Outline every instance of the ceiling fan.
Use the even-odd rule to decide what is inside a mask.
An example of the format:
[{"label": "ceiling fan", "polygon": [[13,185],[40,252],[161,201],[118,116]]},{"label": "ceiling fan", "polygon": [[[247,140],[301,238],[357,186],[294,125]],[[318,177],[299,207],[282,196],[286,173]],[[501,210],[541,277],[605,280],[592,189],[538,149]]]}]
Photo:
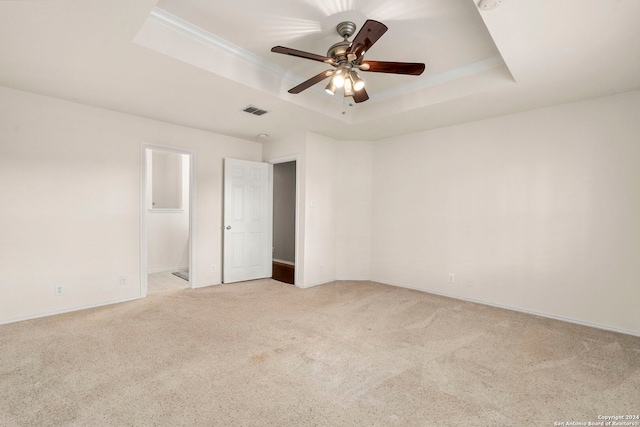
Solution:
[{"label": "ceiling fan", "polygon": [[273,47],[270,51],[326,63],[336,68],[324,71],[292,88],[287,92],[297,94],[327,78],[331,77],[325,91],[333,96],[338,88],[344,88],[344,97],[352,96],[355,102],[358,103],[366,101],[369,97],[364,87],[365,84],[356,71],[414,75],[421,75],[425,68],[425,63],[389,62],[364,60],[364,55],[371,47],[388,29],[385,25],[374,20],[367,20],[351,43],[347,40],[356,31],[356,25],[349,21],[342,22],[336,26],[337,32],[344,40],[334,44],[329,49],[326,56],[319,55],[281,46]]}]

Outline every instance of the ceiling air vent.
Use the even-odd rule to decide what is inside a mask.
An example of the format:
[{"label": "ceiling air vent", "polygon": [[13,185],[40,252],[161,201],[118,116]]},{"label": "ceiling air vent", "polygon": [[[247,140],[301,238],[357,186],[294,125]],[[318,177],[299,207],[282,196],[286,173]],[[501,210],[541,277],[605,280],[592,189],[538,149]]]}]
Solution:
[{"label": "ceiling air vent", "polygon": [[243,111],[254,115],[260,116],[265,114],[269,111],[264,110],[252,105],[249,105],[243,109]]}]

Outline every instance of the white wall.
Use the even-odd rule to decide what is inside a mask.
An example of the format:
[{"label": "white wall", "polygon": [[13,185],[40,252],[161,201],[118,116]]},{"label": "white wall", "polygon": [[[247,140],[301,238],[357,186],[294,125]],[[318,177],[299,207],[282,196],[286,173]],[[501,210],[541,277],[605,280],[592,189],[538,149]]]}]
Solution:
[{"label": "white wall", "polygon": [[181,209],[183,205],[183,182],[182,178],[183,166],[183,154],[168,152],[170,151],[153,150],[149,150],[151,158],[148,162],[148,166],[150,178],[148,184],[150,192],[151,204],[154,209]]},{"label": "white wall", "polygon": [[336,190],[335,199],[336,234],[336,277],[341,280],[368,280],[371,276],[371,246],[373,195],[373,148],[372,143],[365,141],[337,141]]},{"label": "white wall", "polygon": [[147,272],[152,273],[184,269],[189,268],[189,156],[185,154],[177,154],[181,163],[181,180],[171,180],[181,186],[176,192],[181,199],[179,204],[181,208],[176,210],[151,209],[151,200],[152,188],[156,181],[152,176],[156,171],[156,162],[152,161],[151,153],[157,153],[162,151],[147,149],[147,155],[148,165],[152,165],[147,171],[148,175],[147,184],[147,243],[148,258],[147,265]]},{"label": "white wall", "polygon": [[309,286],[334,280],[366,280],[370,278],[370,265],[372,202],[372,147],[370,142],[354,141],[339,141],[312,133],[307,133],[306,205],[307,213],[305,234],[306,246],[306,260],[305,283]]},{"label": "white wall", "polygon": [[[310,133],[259,144],[0,87],[0,241],[0,322],[133,298],[140,296],[139,225],[140,141],[192,150],[196,153],[197,286],[220,283],[223,157],[256,160],[297,156],[299,187],[297,263],[298,286],[310,286],[335,279],[364,278],[525,310],[640,334],[637,303],[640,299],[640,226],[640,91],[543,109],[375,142],[338,141]],[[65,296],[53,296],[53,286],[64,285]],[[128,286],[118,285],[120,275],[128,276]],[[447,283],[448,273],[455,273],[455,283]]]},{"label": "white wall", "polygon": [[354,141],[337,141],[327,137],[308,132],[282,141],[270,141],[263,144],[263,157],[265,161],[290,156],[298,156],[299,198],[299,225],[298,260],[296,266],[297,286],[308,287],[339,279],[367,279],[370,275],[372,171],[372,148],[370,143]]},{"label": "white wall", "polygon": [[[0,323],[19,319],[140,297],[140,267],[139,230],[141,142],[184,148],[196,152],[196,185],[197,201],[196,216],[197,286],[220,283],[222,192],[222,158],[227,157],[259,161],[261,157],[260,144],[10,89],[0,86],[0,193],[2,200],[0,221]],[[64,296],[54,296],[54,285],[64,285]],[[119,276],[128,276],[128,286],[119,286]],[[215,272],[210,268],[213,263],[218,267]]]},{"label": "white wall", "polygon": [[336,280],[336,211],[335,198],[337,149],[335,140],[309,132],[306,135],[306,197],[305,260],[304,283],[307,287]]},{"label": "white wall", "polygon": [[[374,280],[491,303],[612,328],[640,333],[638,306],[640,296],[640,90],[619,95],[569,104],[478,122],[380,141],[374,147],[372,276]],[[455,273],[455,283],[448,283],[448,273]]]}]

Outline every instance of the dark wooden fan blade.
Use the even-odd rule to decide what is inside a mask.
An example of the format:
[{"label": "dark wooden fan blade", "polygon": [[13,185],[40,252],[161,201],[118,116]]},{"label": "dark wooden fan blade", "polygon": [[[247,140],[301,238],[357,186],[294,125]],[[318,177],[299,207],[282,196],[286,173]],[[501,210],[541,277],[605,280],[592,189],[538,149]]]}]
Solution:
[{"label": "dark wooden fan blade", "polygon": [[360,103],[365,101],[369,99],[369,98],[368,94],[364,88],[360,90],[355,92],[353,96],[353,98],[356,103]]},{"label": "dark wooden fan blade", "polygon": [[334,63],[333,59],[323,56],[307,52],[285,47],[280,46],[276,46],[271,49],[272,52],[277,53],[285,54],[293,56],[327,63],[332,64]]},{"label": "dark wooden fan blade", "polygon": [[425,69],[425,63],[419,63],[395,62],[373,61],[366,61],[362,61],[360,69],[363,71],[385,73],[417,75],[422,74]]},{"label": "dark wooden fan blade", "polygon": [[290,89],[288,92],[293,94],[297,94],[323,80],[332,75],[334,71],[332,70],[326,70],[296,86]]},{"label": "dark wooden fan blade", "polygon": [[348,54],[353,54],[357,57],[356,61],[361,58],[364,53],[369,50],[372,45],[389,29],[383,24],[377,21],[371,20],[367,20],[355,37],[347,53]]}]

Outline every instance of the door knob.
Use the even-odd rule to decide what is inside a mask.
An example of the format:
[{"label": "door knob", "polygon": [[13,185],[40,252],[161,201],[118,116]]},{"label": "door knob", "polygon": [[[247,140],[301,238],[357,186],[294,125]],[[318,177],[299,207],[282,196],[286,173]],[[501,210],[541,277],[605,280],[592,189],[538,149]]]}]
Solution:
[{"label": "door knob", "polygon": [[228,230],[232,229],[231,228],[231,226],[229,225],[225,228]]}]

